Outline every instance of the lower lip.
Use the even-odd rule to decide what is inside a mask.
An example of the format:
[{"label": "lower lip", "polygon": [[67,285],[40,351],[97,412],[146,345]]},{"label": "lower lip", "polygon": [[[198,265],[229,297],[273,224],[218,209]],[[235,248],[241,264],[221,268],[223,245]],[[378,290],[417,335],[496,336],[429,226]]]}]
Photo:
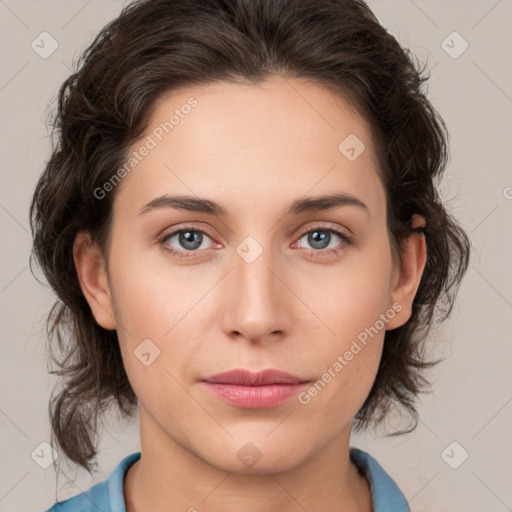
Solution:
[{"label": "lower lip", "polygon": [[202,381],[208,390],[224,401],[230,404],[241,408],[256,409],[274,407],[284,402],[294,396],[304,387],[308,385],[308,382],[293,384],[276,384],[252,386],[248,385],[224,384],[206,382]]}]

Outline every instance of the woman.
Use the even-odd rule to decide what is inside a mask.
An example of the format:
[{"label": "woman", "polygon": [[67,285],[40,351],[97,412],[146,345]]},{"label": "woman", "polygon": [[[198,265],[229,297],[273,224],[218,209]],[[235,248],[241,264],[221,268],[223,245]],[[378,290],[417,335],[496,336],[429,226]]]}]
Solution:
[{"label": "woman", "polygon": [[53,439],[68,459],[90,471],[94,464],[99,419],[112,399],[125,416],[139,409],[141,450],[123,459],[107,479],[49,510],[153,511],[204,510],[394,512],[410,510],[405,495],[372,455],[350,445],[350,433],[381,423],[396,404],[404,407],[417,423],[415,397],[429,385],[422,372],[436,363],[424,360],[425,339],[442,303],[441,318],[448,315],[468,263],[469,243],[466,234],[446,211],[435,186],[447,163],[446,127],[421,90],[424,79],[408,51],[401,48],[362,1],[328,0],[152,0],[132,3],[97,36],[61,89],[55,122],[57,143],[35,191],[31,211],[35,255],[59,298],[48,318],[50,338],[59,342],[60,360],[52,355],[64,384],[50,404]]}]

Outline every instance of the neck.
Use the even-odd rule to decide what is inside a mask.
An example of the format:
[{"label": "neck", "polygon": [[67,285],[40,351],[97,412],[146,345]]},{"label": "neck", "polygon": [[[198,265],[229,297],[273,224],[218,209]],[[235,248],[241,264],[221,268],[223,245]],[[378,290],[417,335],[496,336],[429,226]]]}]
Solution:
[{"label": "neck", "polygon": [[[220,510],[227,512],[246,510],[253,512],[267,512],[274,509],[283,512],[337,510],[345,512],[372,512],[371,494],[369,484],[349,458],[349,445],[350,431],[341,435],[293,468],[278,472],[248,473],[236,473],[215,467],[195,454],[176,443],[146,416],[141,423],[141,458],[129,468],[123,485],[127,512],[171,510],[195,511]],[[144,413],[141,407],[141,421]]]}]

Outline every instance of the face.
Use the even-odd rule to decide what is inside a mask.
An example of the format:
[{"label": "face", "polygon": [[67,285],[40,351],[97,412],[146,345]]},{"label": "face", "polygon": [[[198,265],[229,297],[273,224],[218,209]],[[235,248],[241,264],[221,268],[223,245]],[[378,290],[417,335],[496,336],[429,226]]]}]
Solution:
[{"label": "face", "polygon": [[[132,147],[138,156],[115,190],[114,213],[108,256],[108,292],[102,297],[88,298],[98,323],[117,330],[125,368],[140,405],[142,436],[146,430],[162,446],[175,446],[211,464],[229,471],[270,471],[290,469],[340,439],[348,440],[352,419],[367,397],[378,369],[385,332],[406,322],[408,298],[400,294],[399,269],[394,265],[386,227],[386,200],[367,124],[342,98],[302,79],[285,81],[275,78],[258,86],[221,83],[178,91],[161,98],[155,107],[147,133]],[[269,380],[250,381],[251,376],[211,377],[235,369],[256,373],[272,369],[295,376],[285,384],[278,374],[265,374]],[[338,200],[314,202],[310,200],[338,194]],[[189,196],[189,201],[172,201],[170,196]],[[252,466],[244,463],[247,454],[258,462]]]}]

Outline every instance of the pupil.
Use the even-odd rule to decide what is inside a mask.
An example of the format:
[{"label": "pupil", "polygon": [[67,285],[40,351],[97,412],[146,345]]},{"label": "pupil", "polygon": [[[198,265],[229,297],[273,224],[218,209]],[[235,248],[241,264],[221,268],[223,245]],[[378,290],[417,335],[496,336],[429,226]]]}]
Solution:
[{"label": "pupil", "polygon": [[[315,230],[310,234],[309,238],[309,242],[314,248],[319,249],[325,248],[328,244],[330,239],[330,234],[326,231]],[[324,242],[327,240],[326,245]]]},{"label": "pupil", "polygon": [[194,231],[185,231],[180,234],[180,244],[188,250],[197,249],[201,244],[201,233]]}]

